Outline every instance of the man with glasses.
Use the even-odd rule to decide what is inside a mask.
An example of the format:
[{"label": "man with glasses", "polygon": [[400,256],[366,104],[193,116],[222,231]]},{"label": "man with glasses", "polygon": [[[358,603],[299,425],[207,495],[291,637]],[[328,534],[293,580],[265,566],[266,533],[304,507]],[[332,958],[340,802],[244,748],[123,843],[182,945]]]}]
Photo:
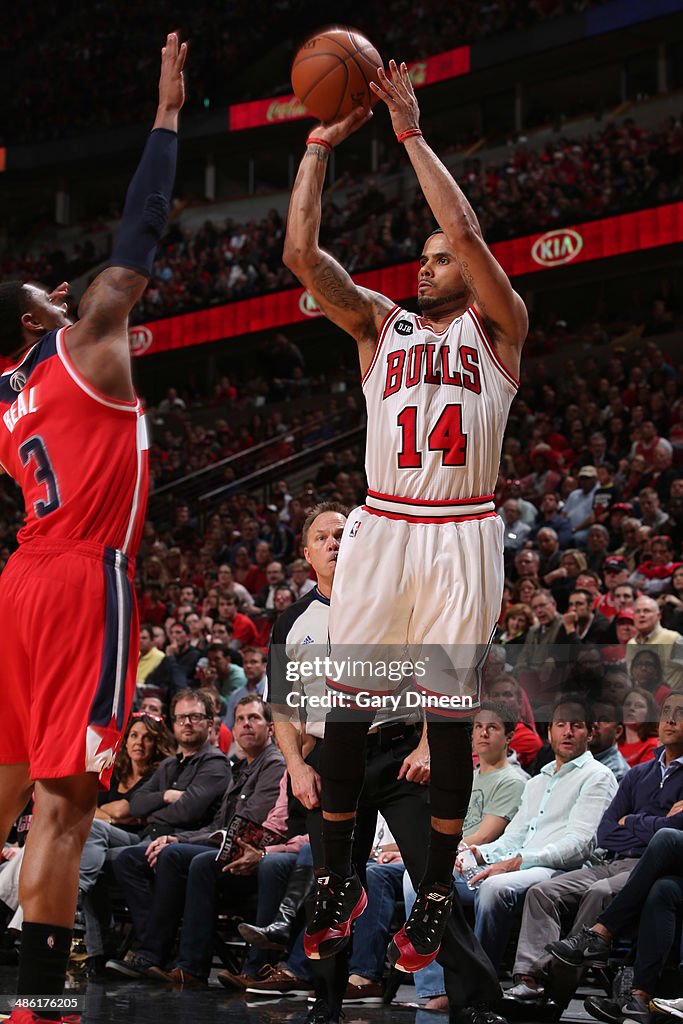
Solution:
[{"label": "man with glasses", "polygon": [[[507,995],[530,1006],[543,1001],[544,991],[541,981],[551,961],[545,950],[562,963],[579,968],[590,965],[605,966],[610,947],[608,939],[616,930],[611,924],[611,904],[605,914],[596,916],[627,884],[630,876],[660,829],[683,828],[683,694],[671,694],[662,709],[659,729],[660,747],[652,761],[634,767],[624,777],[612,802],[605,812],[597,829],[597,845],[612,857],[599,865],[570,872],[536,885],[527,894],[514,969],[519,981]],[[570,937],[559,940],[562,918],[574,910],[576,914]],[[588,927],[597,918],[599,924]],[[624,1018],[614,1017],[616,1024]]]},{"label": "man with glasses", "polygon": [[[230,780],[230,767],[226,756],[209,742],[209,730],[214,714],[213,702],[207,694],[186,689],[175,696],[171,706],[171,719],[178,752],[164,760],[150,777],[130,798],[130,813],[147,821],[139,844],[119,851],[113,862],[125,856],[123,868],[148,864],[147,851],[154,841],[178,830],[198,828],[210,822]],[[109,961],[107,966],[119,973],[134,977],[139,975],[128,967],[129,954],[124,961]]]}]

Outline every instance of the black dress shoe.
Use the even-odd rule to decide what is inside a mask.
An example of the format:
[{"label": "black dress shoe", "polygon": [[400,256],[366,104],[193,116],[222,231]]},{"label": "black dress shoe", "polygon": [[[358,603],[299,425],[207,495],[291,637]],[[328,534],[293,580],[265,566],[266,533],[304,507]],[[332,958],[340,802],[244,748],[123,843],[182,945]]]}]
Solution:
[{"label": "black dress shoe", "polygon": [[458,1011],[452,1012],[449,1017],[449,1024],[508,1024],[506,1018],[487,1007],[467,1007]]}]

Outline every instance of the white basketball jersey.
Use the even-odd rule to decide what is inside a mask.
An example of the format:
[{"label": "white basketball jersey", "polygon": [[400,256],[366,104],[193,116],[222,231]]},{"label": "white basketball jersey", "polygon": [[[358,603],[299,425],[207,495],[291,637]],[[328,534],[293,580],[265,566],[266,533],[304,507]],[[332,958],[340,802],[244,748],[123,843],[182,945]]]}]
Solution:
[{"label": "white basketball jersey", "polygon": [[518,383],[502,364],[473,307],[438,333],[420,316],[394,306],[381,327],[373,360],[362,381],[368,411],[366,466],[369,488],[367,505],[390,514],[403,509],[409,518],[418,519],[421,506],[429,517],[468,511],[475,517],[491,510],[505,426]]}]

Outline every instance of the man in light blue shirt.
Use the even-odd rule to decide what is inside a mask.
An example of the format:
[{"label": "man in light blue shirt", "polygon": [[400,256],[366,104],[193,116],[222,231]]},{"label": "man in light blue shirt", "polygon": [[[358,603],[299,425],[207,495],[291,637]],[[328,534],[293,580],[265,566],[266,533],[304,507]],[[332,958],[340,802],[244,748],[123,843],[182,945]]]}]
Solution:
[{"label": "man in light blue shirt", "polygon": [[556,760],[542,768],[540,774],[526,784],[520,808],[499,839],[472,849],[483,870],[471,880],[474,885],[481,881],[475,900],[475,933],[495,967],[499,966],[516,916],[521,913],[526,892],[533,885],[564,871],[580,867],[587,862],[594,848],[597,828],[603,814],[616,792],[617,784],[613,773],[594,759],[588,748],[592,730],[592,714],[581,695],[565,694],[553,706],[548,736]]}]

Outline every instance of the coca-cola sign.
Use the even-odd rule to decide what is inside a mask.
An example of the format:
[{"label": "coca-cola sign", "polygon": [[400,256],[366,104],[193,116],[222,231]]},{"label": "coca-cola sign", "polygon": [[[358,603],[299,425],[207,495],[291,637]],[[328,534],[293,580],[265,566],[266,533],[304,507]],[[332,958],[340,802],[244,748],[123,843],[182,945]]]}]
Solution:
[{"label": "coca-cola sign", "polygon": [[153,342],[153,334],[151,329],[144,325],[137,325],[129,329],[129,342],[131,355],[136,356],[142,355],[149,350]]},{"label": "coca-cola sign", "polygon": [[307,111],[303,104],[294,96],[273,100],[268,107],[266,114],[266,118],[268,122],[285,121],[307,116]]}]

